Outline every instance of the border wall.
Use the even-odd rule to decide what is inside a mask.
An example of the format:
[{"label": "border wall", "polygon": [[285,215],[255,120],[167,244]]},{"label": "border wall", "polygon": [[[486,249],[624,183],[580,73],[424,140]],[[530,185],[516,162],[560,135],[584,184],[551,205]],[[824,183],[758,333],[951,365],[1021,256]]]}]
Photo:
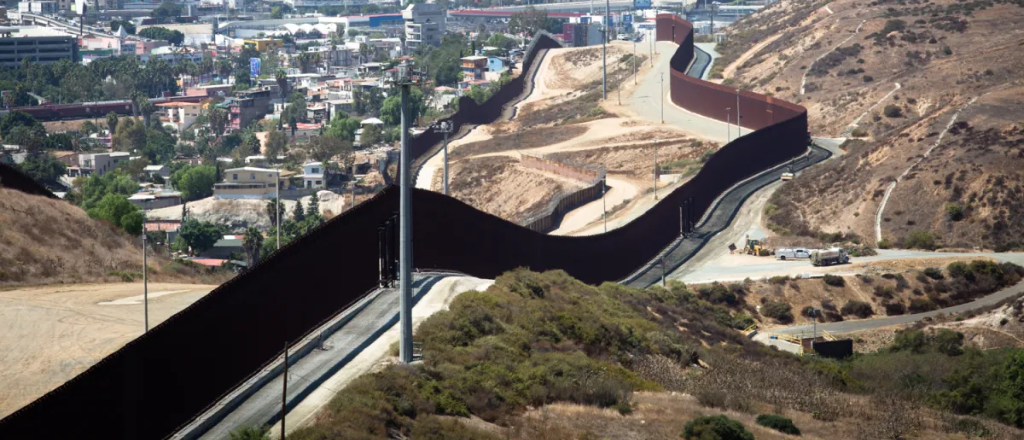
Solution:
[{"label": "border wall", "polygon": [[[62,385],[0,421],[0,439],[92,437],[153,440],[167,437],[278,355],[284,343],[297,340],[377,287],[377,227],[399,209],[399,189],[390,186],[371,200],[359,204],[273,254]],[[678,207],[691,196],[699,213],[707,210],[718,196],[739,181],[805,152],[808,142],[806,112],[775,113],[775,123],[727,144],[705,164],[699,173],[629,224],[604,234],[585,237],[562,237],[545,235],[479,211],[455,199],[434,192],[414,189],[412,194],[414,267],[456,270],[477,277],[492,278],[519,266],[538,271],[560,269],[588,284],[620,280],[647,262],[678,237]],[[692,53],[692,28],[683,20],[667,15],[657,17],[659,40],[665,34],[681,44],[672,62],[672,100],[682,106],[724,108],[736,98],[700,81],[685,78],[675,59]],[[458,130],[464,123],[488,123],[500,116],[503,106],[523,92],[522,74],[481,106],[464,98],[452,120]],[[441,135],[429,131],[413,140],[413,158],[423,155],[441,140]],[[558,46],[555,41],[543,36],[536,38],[523,64],[526,72],[538,49]],[[694,98],[683,102],[679,87],[707,88],[706,103]],[[755,100],[757,94],[744,95],[744,99]]]},{"label": "border wall", "polygon": [[520,162],[524,167],[531,168],[585,182],[588,186],[557,198],[551,201],[546,209],[540,214],[535,215],[520,223],[525,227],[535,232],[547,233],[557,228],[565,214],[600,197],[602,193],[605,172],[603,168],[574,165],[542,157],[527,155],[523,154]]},{"label": "border wall", "polygon": [[0,187],[14,189],[28,194],[42,196],[50,198],[56,198],[56,196],[42,185],[23,173],[19,169],[0,162]]}]

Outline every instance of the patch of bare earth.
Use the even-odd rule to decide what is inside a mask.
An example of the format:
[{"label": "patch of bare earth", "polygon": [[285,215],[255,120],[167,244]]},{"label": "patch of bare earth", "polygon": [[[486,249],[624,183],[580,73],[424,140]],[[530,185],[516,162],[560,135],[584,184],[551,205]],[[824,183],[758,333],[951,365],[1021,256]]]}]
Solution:
[{"label": "patch of bare earth", "polygon": [[575,191],[583,187],[582,183],[535,170],[522,167],[516,159],[495,156],[473,159],[465,159],[454,164],[450,171],[450,190],[452,196],[481,210],[514,222],[523,220],[544,210],[557,196]]}]

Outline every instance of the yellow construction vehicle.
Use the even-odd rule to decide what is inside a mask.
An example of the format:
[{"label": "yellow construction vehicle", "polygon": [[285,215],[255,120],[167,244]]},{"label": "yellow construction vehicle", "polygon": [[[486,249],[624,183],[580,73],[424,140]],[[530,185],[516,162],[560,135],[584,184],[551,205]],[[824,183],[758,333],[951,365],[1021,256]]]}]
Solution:
[{"label": "yellow construction vehicle", "polygon": [[749,236],[746,236],[746,243],[743,251],[745,254],[757,256],[766,256],[770,255],[770,251],[762,246],[760,240],[754,239],[750,239]]}]

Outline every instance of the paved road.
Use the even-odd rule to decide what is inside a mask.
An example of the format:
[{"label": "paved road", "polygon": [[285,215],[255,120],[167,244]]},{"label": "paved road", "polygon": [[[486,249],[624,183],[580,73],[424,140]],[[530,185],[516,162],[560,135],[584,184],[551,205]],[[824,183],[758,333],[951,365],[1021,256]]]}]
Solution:
[{"label": "paved road", "polygon": [[[289,409],[297,405],[325,379],[344,366],[367,346],[398,322],[399,293],[397,289],[384,289],[376,292],[367,297],[365,305],[361,310],[355,311],[350,320],[331,333],[325,331],[322,349],[314,349],[300,359],[289,361],[288,393]],[[215,415],[211,412],[201,415],[199,419],[171,438],[180,439],[199,438],[206,439],[222,439],[227,437],[231,431],[239,427],[264,425],[279,420],[283,383],[281,373],[268,372],[273,377],[227,414]],[[416,274],[413,286],[414,306],[437,282],[450,275],[434,275]],[[221,418],[206,429],[198,421]],[[222,401],[215,409],[225,406]],[[297,347],[293,347],[289,352],[297,351]]]},{"label": "paved road", "polygon": [[[657,50],[655,68],[648,74],[643,77],[635,92],[625,100],[640,117],[653,121],[660,121],[662,117],[662,98],[664,94],[664,123],[673,125],[710,140],[724,144],[729,139],[736,136],[736,126],[688,112],[674,105],[668,97],[669,89],[669,62],[678,45],[670,42],[661,41],[656,43]],[[750,130],[744,129],[742,133],[749,133]],[[724,107],[722,111],[724,117],[726,113]],[[664,75],[664,83],[660,83]]]}]

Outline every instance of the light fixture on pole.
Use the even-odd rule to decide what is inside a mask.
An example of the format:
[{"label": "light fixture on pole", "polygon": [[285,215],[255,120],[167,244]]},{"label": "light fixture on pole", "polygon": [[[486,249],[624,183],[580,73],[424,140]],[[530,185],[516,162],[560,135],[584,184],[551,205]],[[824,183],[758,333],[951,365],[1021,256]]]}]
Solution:
[{"label": "light fixture on pole", "polygon": [[449,167],[448,144],[448,136],[453,130],[453,124],[447,120],[442,122],[437,126],[435,127],[435,131],[438,132],[443,133],[444,138],[443,145],[443,160],[444,164],[443,169],[443,195],[449,195]]},{"label": "light fixture on pole", "polygon": [[658,171],[657,152],[659,138],[654,138],[654,152],[653,157],[654,161],[653,180],[654,196],[654,200],[658,200],[657,188],[659,169]]},{"label": "light fixture on pole", "polygon": [[727,116],[727,143],[731,142],[731,108],[726,108]]}]

